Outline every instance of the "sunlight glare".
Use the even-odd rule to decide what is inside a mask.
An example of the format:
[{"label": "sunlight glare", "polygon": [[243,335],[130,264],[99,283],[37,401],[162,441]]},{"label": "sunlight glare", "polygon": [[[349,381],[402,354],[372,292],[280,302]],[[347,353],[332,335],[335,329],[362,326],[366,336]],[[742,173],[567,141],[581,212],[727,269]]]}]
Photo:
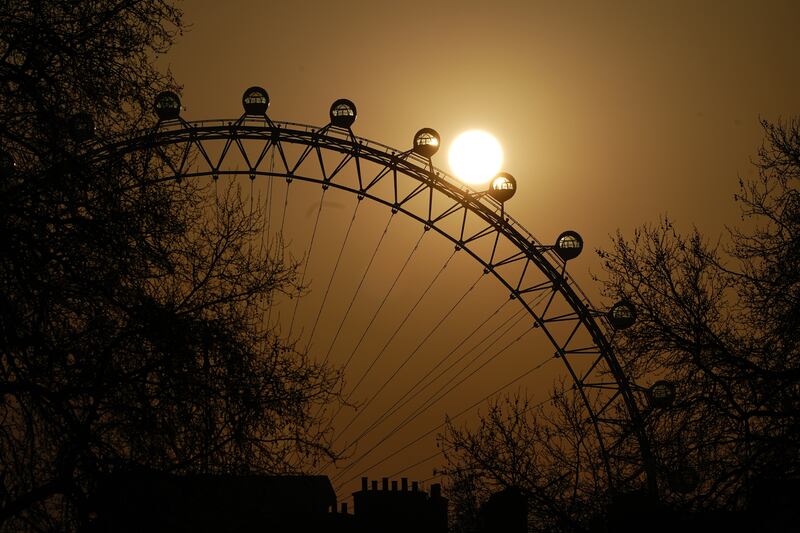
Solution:
[{"label": "sunlight glare", "polygon": [[499,172],[503,159],[502,149],[496,138],[487,132],[480,130],[469,130],[459,135],[452,143],[448,155],[449,164],[456,177],[463,182],[470,185],[475,185],[487,183]]}]

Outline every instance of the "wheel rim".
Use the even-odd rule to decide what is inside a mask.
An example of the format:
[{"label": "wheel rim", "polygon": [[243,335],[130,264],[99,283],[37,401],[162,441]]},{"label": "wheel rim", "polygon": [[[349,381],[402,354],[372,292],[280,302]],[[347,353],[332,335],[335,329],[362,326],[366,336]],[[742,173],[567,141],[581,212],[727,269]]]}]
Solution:
[{"label": "wheel rim", "polygon": [[[639,409],[641,390],[627,380],[607,338],[614,333],[604,314],[596,310],[566,270],[566,263],[550,245],[544,245],[506,212],[503,205],[488,194],[471,189],[434,167],[431,160],[410,150],[402,151],[354,135],[350,129],[311,126],[287,122],[274,122],[266,117],[244,116],[238,119],[187,122],[181,119],[159,123],[155,128],[100,144],[86,144],[83,156],[96,163],[142,151],[166,164],[172,174],[159,180],[247,176],[252,180],[265,178],[304,182],[338,190],[381,204],[449,240],[454,247],[467,253],[506,289],[510,297],[522,306],[554,348],[584,404],[598,440],[609,485],[613,489],[619,480],[644,474],[649,488],[655,491],[655,479],[650,452]],[[622,442],[605,442],[622,427],[637,442],[642,461],[633,472],[622,472],[612,465],[613,450]],[[325,165],[321,153],[339,155],[340,163],[332,168]],[[545,307],[533,303],[533,295],[549,294]],[[235,157],[244,166],[233,170],[230,163]],[[351,178],[344,179],[344,168],[353,170]],[[249,150],[244,145],[260,145],[261,149]],[[307,171],[317,160],[316,172]],[[597,396],[604,398],[598,410]],[[616,414],[621,407],[626,419]]]}]

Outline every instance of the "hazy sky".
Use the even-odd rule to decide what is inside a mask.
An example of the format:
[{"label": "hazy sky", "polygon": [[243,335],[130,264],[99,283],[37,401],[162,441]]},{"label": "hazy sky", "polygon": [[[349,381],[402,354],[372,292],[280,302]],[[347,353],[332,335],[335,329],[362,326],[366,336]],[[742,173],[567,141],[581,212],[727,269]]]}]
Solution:
[{"label": "hazy sky", "polygon": [[[749,162],[761,143],[760,117],[771,120],[800,114],[800,31],[800,2],[666,1],[662,2],[410,1],[296,1],[286,2],[195,0],[183,3],[185,19],[192,27],[162,61],[182,84],[186,119],[237,117],[242,90],[251,85],[262,85],[271,93],[271,118],[324,126],[331,101],[345,96],[359,106],[355,134],[406,150],[416,130],[431,126],[441,133],[444,149],[433,162],[448,171],[445,153],[451,139],[464,129],[479,128],[492,132],[505,148],[505,169],[517,178],[519,192],[506,209],[540,240],[547,243],[565,228],[581,232],[589,252],[571,267],[590,297],[598,293],[588,274],[599,270],[594,248],[608,246],[609,236],[619,228],[629,235],[634,227],[668,213],[684,229],[694,224],[714,238],[739,217],[733,199],[739,176],[753,175]],[[420,478],[430,476],[430,464],[409,475]]]}]

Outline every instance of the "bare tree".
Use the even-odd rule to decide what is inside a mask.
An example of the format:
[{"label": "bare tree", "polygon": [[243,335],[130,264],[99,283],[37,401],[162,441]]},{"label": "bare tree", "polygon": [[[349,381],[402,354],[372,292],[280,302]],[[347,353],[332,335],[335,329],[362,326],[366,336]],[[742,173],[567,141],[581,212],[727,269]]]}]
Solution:
[{"label": "bare tree", "polygon": [[741,191],[737,198],[742,210],[743,225],[729,232],[729,245],[711,245],[696,229],[688,238],[677,233],[669,221],[637,231],[630,241],[618,234],[610,251],[601,253],[607,275],[606,289],[609,296],[629,298],[639,309],[637,324],[620,335],[618,344],[629,373],[642,383],[660,376],[676,384],[677,400],[671,408],[653,412],[649,422],[664,471],[687,467],[696,470],[701,481],[697,488],[675,498],[696,506],[732,509],[749,505],[754,484],[770,479],[796,479],[798,475],[798,418],[800,355],[797,330],[800,278],[798,182],[800,175],[800,138],[797,119],[783,124],[762,123],[766,140],[755,163],[758,177],[741,181]]},{"label": "bare tree", "polygon": [[263,243],[264,213],[244,207],[235,186],[221,192],[201,184],[158,180],[161,170],[151,154],[138,153],[98,163],[83,160],[81,144],[93,134],[100,139],[152,124],[151,112],[154,95],[176,84],[152,66],[153,57],[167,49],[181,29],[181,12],[166,0],[101,2],[54,0],[0,3],[0,394],[0,531],[60,531],[80,528],[91,520],[97,480],[103,475],[140,466],[174,472],[283,472],[296,470],[331,452],[325,427],[309,414],[335,394],[338,377],[329,368],[312,363],[292,342],[264,324],[264,312],[279,292],[298,292],[297,263],[284,256],[282,242]]},{"label": "bare tree", "polygon": [[478,427],[456,427],[450,424],[440,439],[448,466],[449,492],[455,513],[455,527],[468,531],[476,526],[478,506],[486,501],[490,492],[508,487],[516,487],[527,497],[529,506],[529,526],[532,531],[581,531],[588,527],[589,520],[603,505],[602,493],[608,486],[591,424],[587,419],[582,401],[571,393],[571,388],[560,382],[552,391],[551,402],[531,403],[528,399],[516,396],[491,404],[486,413],[481,415]]},{"label": "bare tree", "polygon": [[[692,511],[760,509],[789,484],[796,495],[800,476],[800,386],[800,349],[799,345],[800,295],[800,122],[796,119],[781,123],[762,122],[766,138],[755,163],[757,177],[740,181],[741,190],[736,199],[741,208],[742,223],[729,231],[724,241],[710,241],[697,229],[683,236],[668,219],[638,228],[630,239],[618,232],[609,249],[598,251],[604,266],[604,294],[610,301],[629,300],[638,309],[635,326],[617,333],[614,340],[618,357],[628,377],[643,387],[664,379],[675,385],[675,402],[664,408],[645,407],[645,424],[657,463],[661,502],[674,508]],[[583,416],[564,402],[557,404],[557,417],[529,417],[525,402],[511,402],[501,407],[494,405],[476,429],[449,428],[445,438],[454,451],[449,456],[455,488],[463,471],[491,486],[515,483],[542,499],[532,506],[532,529],[570,531],[586,526],[591,501],[608,501],[612,496],[603,480],[567,497],[563,484],[582,462],[597,460],[597,451],[575,444],[586,436],[579,429]],[[619,463],[631,460],[633,449],[611,458]],[[537,518],[542,509],[551,509],[551,523]]]}]

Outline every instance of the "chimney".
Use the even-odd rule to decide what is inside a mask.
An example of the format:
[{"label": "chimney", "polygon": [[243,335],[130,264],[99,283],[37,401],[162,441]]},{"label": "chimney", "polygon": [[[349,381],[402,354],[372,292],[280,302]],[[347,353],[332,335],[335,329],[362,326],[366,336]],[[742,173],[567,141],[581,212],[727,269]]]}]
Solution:
[{"label": "chimney", "polygon": [[371,487],[373,491],[377,491],[378,489],[378,481],[376,480],[372,480],[371,485]]},{"label": "chimney", "polygon": [[389,486],[388,482],[388,478],[384,478],[386,477],[382,478],[382,490],[384,491],[388,491]]},{"label": "chimney", "polygon": [[362,486],[362,491],[366,492],[368,488],[368,479],[367,477],[363,477],[361,478]]},{"label": "chimney", "polygon": [[[341,505],[341,513],[343,514],[347,514],[348,512],[348,506],[347,502],[342,502]],[[366,485],[366,482],[365,483]]]},{"label": "chimney", "polygon": [[391,485],[392,483],[392,491],[397,491],[398,489],[398,485],[397,480],[392,480]]},{"label": "chimney", "polygon": [[412,484],[412,489],[411,487],[412,492],[417,492],[418,490],[418,483],[417,481],[413,481]]},{"label": "chimney", "polygon": [[431,485],[431,498],[440,498],[441,496],[441,485],[437,483]]},{"label": "chimney", "polygon": [[408,491],[408,479],[406,478],[401,478],[401,485],[403,493]]}]

